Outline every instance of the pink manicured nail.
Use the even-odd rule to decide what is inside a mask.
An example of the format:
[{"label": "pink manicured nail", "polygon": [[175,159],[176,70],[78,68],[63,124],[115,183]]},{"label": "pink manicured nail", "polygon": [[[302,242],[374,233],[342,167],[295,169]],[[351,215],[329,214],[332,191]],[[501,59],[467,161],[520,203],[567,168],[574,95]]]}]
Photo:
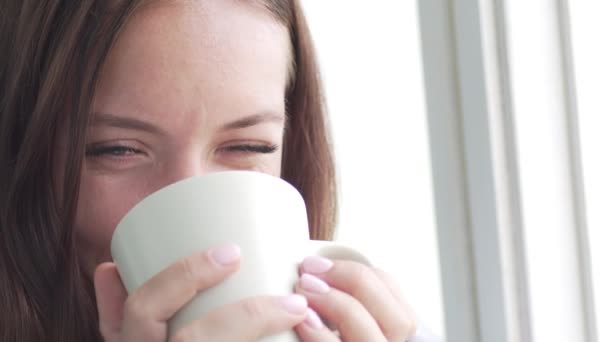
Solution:
[{"label": "pink manicured nail", "polygon": [[308,273],[317,274],[324,273],[330,270],[333,266],[333,262],[329,259],[323,257],[317,256],[309,256],[302,261],[301,265],[303,272]]},{"label": "pink manicured nail", "polygon": [[324,294],[330,291],[329,285],[322,280],[312,275],[308,274],[303,274],[300,278],[300,287],[306,291],[319,294]]},{"label": "pink manicured nail", "polygon": [[211,258],[216,262],[221,265],[225,266],[230,265],[236,262],[240,259],[241,253],[240,249],[237,245],[231,244],[220,246],[213,249],[210,253]]},{"label": "pink manicured nail", "polygon": [[289,295],[285,297],[281,298],[281,303],[285,310],[293,314],[300,314],[306,311],[308,305],[307,301],[305,297],[301,295],[293,294],[294,295]]},{"label": "pink manicured nail", "polygon": [[314,329],[320,329],[324,326],[320,318],[316,312],[309,308],[307,309],[308,313],[306,318],[304,322],[309,326]]}]

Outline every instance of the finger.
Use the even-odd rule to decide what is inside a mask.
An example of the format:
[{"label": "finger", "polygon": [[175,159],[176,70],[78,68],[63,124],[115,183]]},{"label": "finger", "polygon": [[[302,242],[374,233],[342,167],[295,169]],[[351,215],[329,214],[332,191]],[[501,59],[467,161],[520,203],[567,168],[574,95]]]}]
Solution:
[{"label": "finger", "polygon": [[100,331],[105,340],[115,340],[120,332],[123,316],[124,304],[128,294],[121,281],[115,264],[110,262],[99,264],[94,275],[94,283],[97,305],[99,316],[99,325]]},{"label": "finger", "polygon": [[402,323],[405,331],[406,338],[404,339],[408,340],[414,335],[417,329],[417,325],[415,317],[412,310],[404,296],[400,286],[397,282],[391,275],[380,269],[373,268],[373,270],[376,274],[384,283],[387,287],[397,302],[400,306],[402,310],[402,316],[406,318],[406,321]]},{"label": "finger", "polygon": [[[404,312],[406,312],[411,318],[415,317],[411,308],[405,297],[400,285],[393,276],[384,271],[380,269],[374,268],[373,270],[376,274],[385,284],[395,299],[401,306]],[[416,322],[412,319],[412,331],[416,331]]]},{"label": "finger", "polygon": [[171,342],[185,341],[253,341],[263,336],[273,335],[283,331],[288,331],[306,319],[308,310],[306,298],[300,295],[293,294],[285,297],[277,297],[267,296],[253,297],[221,307],[212,311],[203,317],[189,324],[181,329],[171,338]]},{"label": "finger", "polygon": [[347,293],[352,296],[363,305],[379,325],[385,337],[389,340],[403,341],[407,339],[413,328],[414,319],[411,315],[395,297],[385,282],[376,273],[372,268],[358,262],[343,260],[331,260],[316,256],[305,258],[300,267],[302,272],[307,272],[313,274],[326,282],[332,287]]},{"label": "finger", "polygon": [[296,292],[304,295],[308,299],[310,307],[331,323],[335,325],[340,334],[341,338],[346,341],[380,341],[385,339],[382,331],[374,318],[360,302],[350,295],[340,290],[332,288],[322,280],[310,274],[303,274],[300,278],[296,285]]},{"label": "finger", "polygon": [[166,323],[175,313],[195,296],[198,292],[214,286],[233,272],[238,269],[240,257],[240,249],[235,245],[225,245],[214,248],[202,253],[198,253],[182,259],[160,272],[131,294],[126,301],[122,336],[129,340],[145,340],[161,331],[166,335]]},{"label": "finger", "polygon": [[333,332],[328,329],[323,323],[317,313],[313,310],[309,308],[307,316],[304,322],[301,323],[296,326],[295,329],[299,337],[301,342],[339,342],[340,340],[338,336]]}]

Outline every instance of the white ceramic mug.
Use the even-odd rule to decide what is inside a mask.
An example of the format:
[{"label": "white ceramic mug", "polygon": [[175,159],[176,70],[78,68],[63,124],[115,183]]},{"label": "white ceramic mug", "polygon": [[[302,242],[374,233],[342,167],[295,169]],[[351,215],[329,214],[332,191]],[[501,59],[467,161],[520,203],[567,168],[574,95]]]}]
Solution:
[{"label": "white ceramic mug", "polygon": [[[351,248],[324,241],[309,240],[307,216],[304,202],[298,191],[282,179],[257,172],[241,171],[226,171],[186,179],[168,186],[148,196],[129,211],[117,226],[111,241],[111,252],[127,291],[131,293],[157,273],[182,258],[215,245],[225,243],[236,243],[241,249],[241,265],[238,271],[216,286],[200,293],[174,316],[169,323],[169,337],[181,327],[217,307],[249,297],[261,295],[286,295],[291,294],[298,276],[297,271],[298,263],[307,255],[317,255],[354,260],[369,264],[365,256]],[[266,342],[285,342],[298,340],[292,330],[262,339]]]}]

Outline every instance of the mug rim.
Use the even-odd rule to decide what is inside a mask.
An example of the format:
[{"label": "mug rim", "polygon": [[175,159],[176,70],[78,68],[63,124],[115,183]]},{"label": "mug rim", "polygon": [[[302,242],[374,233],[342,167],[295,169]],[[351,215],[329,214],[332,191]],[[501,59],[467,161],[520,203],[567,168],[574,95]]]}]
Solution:
[{"label": "mug rim", "polygon": [[192,182],[207,181],[214,178],[233,177],[231,176],[242,177],[252,177],[263,178],[274,181],[276,182],[290,191],[294,191],[303,203],[304,201],[299,191],[291,184],[282,178],[280,177],[257,171],[245,170],[226,170],[222,171],[211,172],[203,175],[198,175],[182,179],[164,186],[147,195],[130,208],[120,219],[114,228],[110,242],[110,247],[111,251],[114,244],[120,228],[128,216],[134,212],[139,210],[139,208],[147,203],[147,202],[156,198],[165,192]]}]

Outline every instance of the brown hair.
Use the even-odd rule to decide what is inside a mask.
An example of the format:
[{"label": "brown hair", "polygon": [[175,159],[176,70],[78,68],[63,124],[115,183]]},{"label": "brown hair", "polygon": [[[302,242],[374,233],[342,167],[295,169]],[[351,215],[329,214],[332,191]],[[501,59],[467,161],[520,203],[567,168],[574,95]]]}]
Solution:
[{"label": "brown hair", "polygon": [[[50,340],[73,341],[100,341],[92,284],[82,273],[76,251],[73,225],[77,205],[80,174],[90,107],[99,73],[110,48],[127,20],[141,1],[67,0],[15,0],[0,2],[0,154],[0,309],[0,341],[31,341]],[[306,201],[312,238],[331,239],[335,220],[335,178],[320,81],[311,40],[298,0],[257,0],[291,30],[294,56],[294,78],[287,95],[288,129],[286,134],[282,177],[299,189]],[[65,134],[68,142],[66,165],[56,165],[59,152],[56,147],[59,134]],[[56,174],[64,174],[61,182],[53,183]]]}]

